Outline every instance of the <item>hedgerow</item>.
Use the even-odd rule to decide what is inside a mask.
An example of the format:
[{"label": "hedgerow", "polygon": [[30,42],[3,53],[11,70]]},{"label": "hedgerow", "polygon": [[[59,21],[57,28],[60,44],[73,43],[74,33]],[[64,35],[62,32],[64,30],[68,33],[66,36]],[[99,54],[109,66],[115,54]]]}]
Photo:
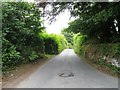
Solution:
[{"label": "hedgerow", "polygon": [[120,43],[97,43],[93,40],[89,41],[91,40],[87,40],[87,37],[82,35],[79,33],[75,35],[74,38],[74,44],[73,46],[76,53],[88,59],[89,60],[91,60],[91,62],[96,64],[106,66],[110,68],[111,68],[111,71],[112,69],[114,73],[120,73],[120,67],[118,65],[120,58]]},{"label": "hedgerow", "polygon": [[[45,54],[56,54],[60,52],[64,49],[66,48],[67,42],[64,37],[60,35],[56,35],[52,34],[51,35],[45,34],[42,33],[45,32],[45,29],[43,25],[43,20],[40,18],[42,17],[40,9],[33,3],[23,2],[5,2],[3,3],[2,4],[2,26],[2,44],[3,48],[2,49],[2,53],[3,71],[9,68],[26,63],[32,62],[45,57]],[[41,37],[40,35],[41,33]]]},{"label": "hedgerow", "polygon": [[59,53],[66,48],[67,48],[67,42],[65,38],[63,37],[65,36],[53,34],[41,33],[39,34],[41,38],[42,36],[44,40],[45,49],[45,53],[48,54],[55,54]]},{"label": "hedgerow", "polygon": [[76,53],[80,53],[78,54],[84,53],[84,45],[86,41],[87,36],[86,38],[86,36],[79,33],[75,35],[74,34],[73,41],[73,47]]}]

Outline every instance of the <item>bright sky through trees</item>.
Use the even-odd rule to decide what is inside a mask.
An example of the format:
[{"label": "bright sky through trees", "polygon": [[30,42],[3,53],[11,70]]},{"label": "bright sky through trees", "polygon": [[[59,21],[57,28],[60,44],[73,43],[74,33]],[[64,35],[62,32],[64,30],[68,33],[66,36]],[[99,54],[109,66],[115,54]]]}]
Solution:
[{"label": "bright sky through trees", "polygon": [[[50,21],[46,20],[45,20],[44,24],[46,28],[47,33],[51,34],[52,33],[56,34],[60,34],[62,29],[65,28],[69,27],[68,26],[68,23],[73,20],[74,20],[73,16],[71,19],[70,16],[70,12],[67,10],[64,11],[66,12],[62,12],[56,19],[56,21],[51,24],[47,23]],[[28,2],[34,2],[34,0],[28,0]],[[48,9],[50,9],[49,6]]]},{"label": "bright sky through trees", "polygon": [[46,28],[47,33],[52,34],[50,33],[60,34],[62,29],[65,28],[69,27],[68,26],[68,23],[73,20],[74,20],[73,16],[71,19],[70,16],[70,12],[67,10],[66,10],[60,14],[56,19],[56,21],[51,24],[48,23],[48,21],[44,21],[46,22],[44,23]]}]

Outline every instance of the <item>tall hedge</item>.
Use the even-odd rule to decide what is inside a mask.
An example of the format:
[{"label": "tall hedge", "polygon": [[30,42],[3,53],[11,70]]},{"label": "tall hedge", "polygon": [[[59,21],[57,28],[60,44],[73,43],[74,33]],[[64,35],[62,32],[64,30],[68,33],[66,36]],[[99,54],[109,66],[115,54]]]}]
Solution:
[{"label": "tall hedge", "polygon": [[3,45],[2,52],[2,57],[3,67],[3,71],[20,64],[32,62],[39,59],[44,57],[46,53],[47,54],[55,54],[59,53],[67,47],[67,42],[65,38],[63,36],[59,35],[43,33],[44,31],[45,33],[45,29],[43,26],[43,21],[41,18],[41,12],[39,8],[33,3],[21,2],[5,2],[3,3],[2,4],[2,43],[2,47]]},{"label": "tall hedge", "polygon": [[120,73],[120,66],[119,68],[118,64],[120,61],[120,43],[96,43],[96,39],[95,41],[93,40],[88,40],[87,41],[86,36],[84,36],[79,33],[75,35],[74,38],[74,49],[76,53],[86,58],[88,59],[86,60],[90,60],[93,63],[100,65],[103,65],[108,67],[112,69],[114,71],[112,72],[119,73]]},{"label": "tall hedge", "polygon": [[74,34],[73,41],[73,47],[75,51],[75,52],[80,54],[84,52],[84,48],[83,50],[84,46],[84,44],[86,40],[87,37],[86,36],[79,33],[75,35]]},{"label": "tall hedge", "polygon": [[55,34],[53,34],[41,33],[38,35],[44,39],[45,53],[48,54],[57,54],[61,52],[63,50],[67,48],[67,42],[64,36]]}]

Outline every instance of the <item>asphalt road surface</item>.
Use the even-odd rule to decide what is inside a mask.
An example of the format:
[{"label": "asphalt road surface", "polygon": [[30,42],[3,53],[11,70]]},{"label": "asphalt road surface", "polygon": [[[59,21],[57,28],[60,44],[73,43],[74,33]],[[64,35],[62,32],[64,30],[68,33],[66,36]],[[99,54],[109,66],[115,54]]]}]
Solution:
[{"label": "asphalt road surface", "polygon": [[80,59],[74,52],[72,49],[66,49],[60,54],[55,57],[39,68],[33,73],[28,77],[22,81],[17,85],[16,84],[15,88],[118,88],[118,78],[113,77],[98,71],[86,63],[85,62],[85,61]]}]

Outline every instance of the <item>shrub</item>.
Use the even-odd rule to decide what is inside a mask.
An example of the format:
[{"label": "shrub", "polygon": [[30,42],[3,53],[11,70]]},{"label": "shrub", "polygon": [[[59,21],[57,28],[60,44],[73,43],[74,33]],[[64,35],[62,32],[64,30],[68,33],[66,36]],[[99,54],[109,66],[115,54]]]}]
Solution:
[{"label": "shrub", "polygon": [[43,30],[41,18],[41,11],[36,7],[34,3],[20,2],[6,2],[2,4],[3,8],[2,9],[3,14],[2,21],[3,33],[2,31],[3,37],[2,42],[3,47],[2,54],[3,68],[7,67],[9,68],[13,66],[19,65],[23,63],[27,63],[35,60],[41,57],[44,52],[44,41],[42,38],[38,37],[38,33],[42,32]]},{"label": "shrub", "polygon": [[84,49],[84,44],[86,41],[87,36],[86,38],[86,36],[79,33],[77,34],[73,37],[73,47],[75,51],[75,52],[81,54],[79,53],[83,53]]},{"label": "shrub", "polygon": [[[80,34],[76,34],[74,37],[74,48],[75,52],[82,56],[86,57],[87,59],[92,61],[92,62],[97,64],[106,66],[108,67],[116,73],[120,73],[120,67],[117,67],[116,63],[118,63],[120,59],[120,43],[95,43],[94,40],[88,40],[87,41],[86,36],[84,36],[79,33]],[[116,61],[113,61],[114,58]],[[112,64],[115,63],[115,65]]]},{"label": "shrub", "polygon": [[44,33],[44,28],[42,25],[43,21],[41,19],[41,12],[39,8],[33,3],[22,2],[16,3],[18,2],[5,2],[4,4],[3,2],[3,7],[2,9],[3,13],[2,21],[3,33],[2,31],[3,37],[2,42],[3,47],[2,54],[3,68],[10,68],[13,66],[20,65],[20,64],[32,62],[40,58],[44,58],[44,54],[56,54],[60,52],[66,48],[67,46],[67,42],[65,38],[63,36],[59,35],[42,33],[43,31]]},{"label": "shrub", "polygon": [[43,37],[44,41],[45,49],[45,53],[48,54],[55,54],[59,53],[66,48],[67,48],[67,42],[65,38],[63,37],[65,36],[53,34],[41,33],[38,35],[41,37]]},{"label": "shrub", "polygon": [[4,38],[3,37],[2,43],[4,47],[2,49],[2,58],[3,68],[6,68],[15,66],[17,63],[17,66],[19,61],[20,63],[20,52],[16,51],[16,47],[9,42],[9,41]]}]

